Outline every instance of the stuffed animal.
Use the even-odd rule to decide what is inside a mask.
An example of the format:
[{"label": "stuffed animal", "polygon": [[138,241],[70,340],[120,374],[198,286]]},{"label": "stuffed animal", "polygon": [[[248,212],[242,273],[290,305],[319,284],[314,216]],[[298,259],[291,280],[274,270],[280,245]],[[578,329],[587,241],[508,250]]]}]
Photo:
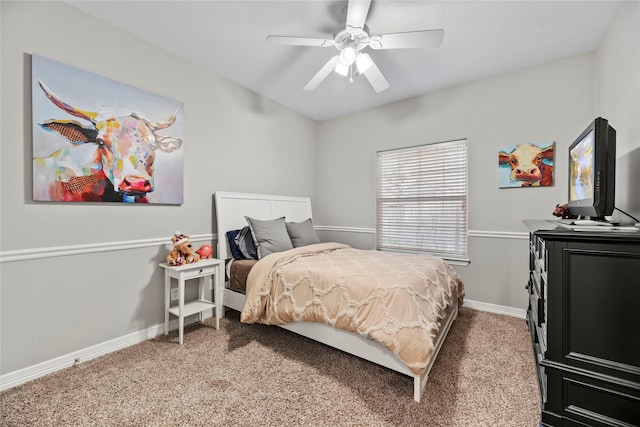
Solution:
[{"label": "stuffed animal", "polygon": [[561,205],[557,204],[552,214],[557,217],[560,217],[564,219],[574,219],[578,217],[575,215],[570,215],[569,213],[568,204],[564,203],[566,204]]},{"label": "stuffed animal", "polygon": [[178,266],[199,261],[200,259],[199,255],[194,252],[191,244],[189,241],[190,236],[177,231],[171,238],[173,245],[172,249],[167,256],[166,259],[167,264],[171,266]]},{"label": "stuffed animal", "polygon": [[202,245],[196,252],[200,257],[200,259],[210,259],[213,252],[212,246],[208,245]]}]

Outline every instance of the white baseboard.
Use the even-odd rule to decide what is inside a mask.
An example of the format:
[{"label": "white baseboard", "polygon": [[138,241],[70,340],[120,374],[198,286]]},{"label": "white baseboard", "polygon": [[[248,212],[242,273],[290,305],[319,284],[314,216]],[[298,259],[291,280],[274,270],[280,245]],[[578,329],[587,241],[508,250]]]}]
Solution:
[{"label": "white baseboard", "polygon": [[477,310],[516,317],[524,319],[526,318],[526,310],[505,306],[498,305],[494,304],[471,300],[465,298],[464,303],[464,307],[465,307]]},{"label": "white baseboard", "polygon": [[[77,363],[81,363],[142,342],[164,334],[164,322],[137,332],[64,355],[44,362],[2,375],[0,375],[0,391],[6,390],[57,371],[70,367]],[[197,316],[195,315],[185,319],[185,326],[197,322]],[[174,319],[170,321],[170,330],[178,329],[178,320]],[[211,310],[203,313],[204,318],[211,315]]]},{"label": "white baseboard", "polygon": [[[25,368],[5,374],[0,376],[0,392],[65,368],[71,367],[76,363],[81,363],[136,344],[158,336],[164,334],[164,324],[158,324],[143,330],[74,352]],[[516,317],[524,319],[526,315],[526,310],[465,299],[464,306],[473,309]],[[197,316],[185,319],[185,325],[197,322]],[[170,323],[170,330],[177,329],[177,319],[172,319]],[[214,314],[211,309],[203,313],[204,319]]]}]

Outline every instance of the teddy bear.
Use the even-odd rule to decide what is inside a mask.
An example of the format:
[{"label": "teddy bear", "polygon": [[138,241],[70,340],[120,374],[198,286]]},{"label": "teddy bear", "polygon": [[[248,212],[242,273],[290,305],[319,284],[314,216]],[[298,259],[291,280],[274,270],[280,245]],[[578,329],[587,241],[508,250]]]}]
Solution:
[{"label": "teddy bear", "polygon": [[173,245],[172,249],[167,256],[166,259],[167,264],[171,266],[178,266],[199,261],[200,259],[199,255],[194,252],[191,244],[189,241],[190,236],[177,231],[171,238]]}]

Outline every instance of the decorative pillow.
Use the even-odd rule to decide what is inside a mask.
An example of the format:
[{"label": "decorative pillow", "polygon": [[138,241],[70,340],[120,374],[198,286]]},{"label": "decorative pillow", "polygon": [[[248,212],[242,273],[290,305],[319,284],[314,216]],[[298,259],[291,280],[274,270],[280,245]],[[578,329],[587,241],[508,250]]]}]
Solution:
[{"label": "decorative pillow", "polygon": [[257,251],[258,259],[261,259],[272,253],[288,250],[293,248],[292,244],[287,231],[284,217],[272,220],[258,220],[245,216],[250,228]]},{"label": "decorative pillow", "polygon": [[293,222],[286,222],[286,226],[287,232],[294,247],[306,246],[311,244],[320,243],[320,241],[313,226],[311,218],[299,223]]},{"label": "decorative pillow", "polygon": [[240,232],[240,230],[231,230],[226,233],[226,235],[230,250],[232,255],[234,259],[247,259],[241,252],[235,240],[237,236]]},{"label": "decorative pillow", "polygon": [[245,226],[240,230],[238,234],[235,238],[235,242],[239,250],[244,257],[243,259],[252,259],[257,260],[258,258],[257,250],[255,245],[251,231],[249,226]]}]

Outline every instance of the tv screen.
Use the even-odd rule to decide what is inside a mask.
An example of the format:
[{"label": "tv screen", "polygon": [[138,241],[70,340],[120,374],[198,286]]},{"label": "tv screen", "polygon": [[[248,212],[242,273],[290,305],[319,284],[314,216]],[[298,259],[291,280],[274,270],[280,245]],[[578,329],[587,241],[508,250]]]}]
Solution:
[{"label": "tv screen", "polygon": [[609,125],[607,119],[597,118],[591,123],[569,147],[569,175],[568,208],[570,214],[604,221],[605,216],[612,215],[614,209],[615,183],[615,153],[616,133],[614,128]]},{"label": "tv screen", "polygon": [[569,154],[570,168],[569,193],[569,200],[573,201],[593,198],[594,168],[594,130],[591,130],[588,134],[571,147]]}]

